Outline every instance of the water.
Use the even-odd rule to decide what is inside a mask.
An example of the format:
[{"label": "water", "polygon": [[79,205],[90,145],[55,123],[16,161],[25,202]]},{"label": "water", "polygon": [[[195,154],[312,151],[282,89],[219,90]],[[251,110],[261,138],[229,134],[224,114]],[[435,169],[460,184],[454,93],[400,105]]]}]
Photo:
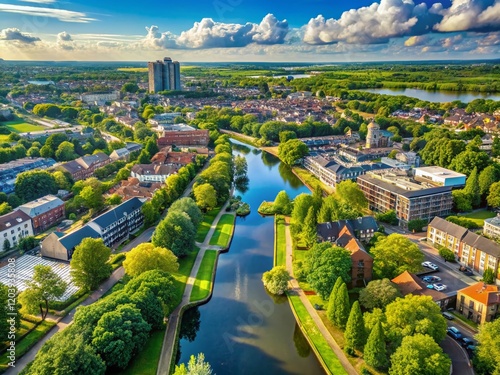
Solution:
[{"label": "water", "polygon": [[456,100],[460,100],[464,103],[468,103],[476,99],[491,99],[496,101],[500,101],[500,94],[482,93],[463,92],[445,91],[429,91],[418,89],[413,89],[409,88],[403,89],[393,89],[383,88],[379,89],[375,88],[376,89],[365,89],[359,90],[378,94],[395,95],[403,95],[420,99],[421,100],[432,102],[451,102]]},{"label": "water", "polygon": [[262,273],[273,267],[273,250],[274,228],[272,217],[263,218],[256,212],[262,200],[273,200],[279,191],[284,190],[292,197],[308,190],[286,166],[282,165],[277,158],[252,147],[233,141],[236,145],[235,154],[243,155],[247,158],[249,183],[246,193],[235,192],[251,205],[252,213],[245,218],[237,218],[234,236],[229,252],[220,255],[212,299],[206,304],[185,314],[183,318],[180,345],[180,362],[186,363],[191,355],[203,352],[217,375],[232,374],[325,374],[311,350],[296,323],[285,297],[273,298],[264,289],[261,279]]}]

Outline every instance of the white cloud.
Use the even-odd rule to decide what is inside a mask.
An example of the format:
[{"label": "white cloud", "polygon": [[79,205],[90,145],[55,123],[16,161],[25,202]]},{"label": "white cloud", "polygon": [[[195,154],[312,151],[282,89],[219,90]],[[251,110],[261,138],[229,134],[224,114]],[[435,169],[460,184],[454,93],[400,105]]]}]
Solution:
[{"label": "white cloud", "polygon": [[259,25],[254,27],[255,34],[252,36],[253,41],[259,44],[282,44],[286,37],[289,30],[288,26],[288,22],[286,20],[280,21],[272,14],[267,14],[263,19]]},{"label": "white cloud", "polygon": [[29,35],[30,34],[22,33],[19,29],[15,28],[5,28],[7,29],[0,30],[0,40],[11,41],[17,41],[28,44],[34,43],[41,40],[40,38]]},{"label": "white cloud", "polygon": [[408,47],[418,46],[425,45],[430,39],[430,37],[426,35],[421,35],[419,36],[413,36],[407,39],[404,43],[405,46]]},{"label": "white cloud", "polygon": [[0,3],[0,12],[23,14],[32,16],[54,18],[59,20],[63,22],[82,23],[88,23],[92,21],[96,21],[96,19],[87,17],[85,13],[78,12],[61,9],[50,8],[29,6],[8,4]]},{"label": "white cloud", "polygon": [[33,3],[46,4],[51,4],[56,2],[56,0],[20,0],[18,1],[25,2]]},{"label": "white cloud", "polygon": [[65,31],[63,31],[57,35],[57,41],[60,42],[66,42],[71,41],[73,40],[70,34]]},{"label": "white cloud", "polygon": [[452,0],[451,7],[442,11],[444,17],[440,23],[435,25],[435,29],[442,32],[447,32],[473,30],[493,31],[500,30],[500,0]]},{"label": "white cloud", "polygon": [[150,27],[146,27],[147,32],[147,36],[142,42],[143,46],[151,48],[156,49],[177,48],[176,36],[169,32],[160,33],[158,26],[154,25]]},{"label": "white cloud", "polygon": [[58,33],[56,43],[58,48],[65,50],[74,50],[76,47],[71,35],[65,31]]},{"label": "white cloud", "polygon": [[386,43],[391,38],[412,35],[419,35],[430,31],[433,25],[443,17],[439,14],[442,10],[442,3],[434,3],[430,9],[424,2],[416,5],[413,0],[381,0],[380,4],[375,2],[368,7],[362,7],[358,9],[352,9],[343,13],[339,19],[326,19],[321,15],[311,19],[305,27],[304,42],[311,44],[329,44],[341,41],[362,44]]}]

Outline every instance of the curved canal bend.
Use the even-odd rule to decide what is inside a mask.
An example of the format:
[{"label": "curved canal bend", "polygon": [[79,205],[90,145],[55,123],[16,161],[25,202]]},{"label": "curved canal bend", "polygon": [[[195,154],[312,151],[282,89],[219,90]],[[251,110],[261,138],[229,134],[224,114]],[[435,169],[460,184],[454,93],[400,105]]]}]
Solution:
[{"label": "curved canal bend", "polygon": [[207,304],[188,311],[184,314],[181,329],[180,352],[177,356],[178,363],[187,363],[191,354],[203,353],[217,375],[232,374],[301,374],[316,375],[324,372],[298,327],[285,297],[273,298],[264,289],[261,279],[262,273],[273,268],[274,217],[263,218],[256,212],[262,200],[273,200],[279,191],[284,190],[292,197],[308,190],[294,174],[275,157],[256,148],[232,140],[234,146],[234,153],[245,156],[248,163],[249,190],[242,189],[234,194],[242,196],[243,200],[251,205],[252,213],[245,218],[238,218],[229,252],[220,255],[218,263],[213,296]]}]

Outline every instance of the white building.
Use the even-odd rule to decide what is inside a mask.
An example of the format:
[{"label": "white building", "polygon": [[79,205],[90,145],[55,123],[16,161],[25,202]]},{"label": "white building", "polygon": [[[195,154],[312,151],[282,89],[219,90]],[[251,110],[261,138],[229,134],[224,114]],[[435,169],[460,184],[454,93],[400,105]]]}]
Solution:
[{"label": "white building", "polygon": [[137,164],[132,167],[131,176],[137,178],[141,182],[156,182],[165,183],[165,180],[171,175],[177,173],[179,167],[171,165],[157,164]]},{"label": "white building", "polygon": [[[8,248],[12,248],[16,246],[21,238],[34,235],[31,217],[22,211],[21,210],[17,210],[2,216],[0,216],[0,251],[4,251]],[[5,242],[8,241],[8,244]]]},{"label": "white building", "polygon": [[106,93],[89,93],[81,95],[80,99],[86,103],[93,103],[97,102],[99,103],[110,102],[121,99],[120,98],[120,92],[118,91],[112,91],[114,92]]},{"label": "white building", "polygon": [[178,112],[173,112],[169,113],[164,113],[155,115],[155,116],[147,121],[153,126],[157,126],[161,124],[173,124],[176,117],[178,117],[182,116],[182,113]]},{"label": "white building", "polygon": [[423,181],[427,180],[434,185],[443,186],[457,187],[464,186],[466,182],[466,175],[447,169],[437,166],[430,166],[428,167],[414,168],[414,174],[415,178]]},{"label": "white building", "polygon": [[484,222],[483,234],[493,238],[500,238],[500,216],[497,215],[496,217],[485,219]]}]

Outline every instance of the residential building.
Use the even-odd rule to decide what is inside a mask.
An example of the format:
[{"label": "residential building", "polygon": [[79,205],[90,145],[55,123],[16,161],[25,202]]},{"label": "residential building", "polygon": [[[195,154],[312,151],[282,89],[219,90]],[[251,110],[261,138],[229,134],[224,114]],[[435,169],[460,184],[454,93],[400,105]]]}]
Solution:
[{"label": "residential building", "polygon": [[370,172],[357,178],[357,183],[359,187],[363,192],[369,203],[370,209],[381,212],[385,212],[391,210],[395,210],[400,226],[407,227],[408,221],[416,219],[430,220],[436,216],[445,216],[451,213],[453,201],[450,186],[441,186],[435,187],[431,184],[427,183],[422,183],[413,179],[404,171],[393,169],[386,169],[384,170]]},{"label": "residential building", "polygon": [[158,164],[137,164],[132,167],[131,172],[131,176],[138,179],[141,182],[157,182],[164,183],[167,177],[175,173],[179,170],[179,166],[172,165]]},{"label": "residential building", "polygon": [[406,171],[408,171],[412,168],[411,167],[410,165],[392,158],[386,157],[382,157],[380,161],[391,168],[394,168]]},{"label": "residential building", "polygon": [[489,268],[494,272],[495,277],[500,279],[500,244],[486,238],[457,225],[440,218],[434,218],[428,226],[427,237],[428,241],[434,243],[444,246],[454,252],[459,262],[463,265],[482,275],[484,271]]},{"label": "residential building", "polygon": [[16,178],[18,174],[28,171],[38,169],[46,169],[52,166],[56,163],[54,159],[48,158],[23,158],[7,162],[9,163],[0,164],[0,191],[1,191],[7,194],[14,192],[14,187]]},{"label": "residential building", "polygon": [[32,220],[33,230],[35,234],[41,233],[53,225],[61,221],[65,216],[65,203],[60,199],[53,195],[47,195],[43,197],[19,206],[17,209],[22,211],[31,217]]},{"label": "residential building", "polygon": [[43,240],[40,246],[42,255],[47,257],[69,261],[74,253],[75,247],[79,245],[84,238],[102,238],[106,246],[111,246],[126,238],[143,225],[143,215],[141,209],[144,201],[138,198],[132,198],[111,209],[107,212],[94,219],[82,227],[77,230],[67,234],[59,232],[53,232]]},{"label": "residential building", "polygon": [[172,151],[168,148],[165,148],[154,155],[151,160],[152,164],[172,164],[182,166],[195,162],[196,157],[197,153],[187,152],[176,152]]},{"label": "residential building", "polygon": [[97,153],[98,154],[84,156],[69,162],[63,164],[58,168],[60,168],[70,173],[74,181],[82,180],[87,178],[92,177],[95,170],[104,166],[114,161],[107,155],[101,152]]},{"label": "residential building", "polygon": [[90,93],[84,94],[80,96],[80,100],[81,100],[86,103],[92,103],[103,104],[106,102],[110,102],[121,99],[120,98],[120,92],[118,91],[112,91],[114,92],[98,93]]},{"label": "residential building", "polygon": [[458,291],[457,296],[456,310],[466,318],[480,324],[491,321],[496,318],[499,312],[500,300],[500,293],[498,285],[489,285],[482,282],[477,283],[467,287]]},{"label": "residential building", "polygon": [[130,156],[130,152],[129,151],[127,148],[121,148],[113,151],[109,156],[113,161],[121,160],[128,161]]},{"label": "residential building", "polygon": [[407,152],[398,152],[396,155],[396,160],[407,164],[413,167],[419,167],[420,163],[420,158],[417,153],[413,152],[414,151],[411,151]]},{"label": "residential building", "polygon": [[179,62],[175,61],[168,57],[165,57],[163,61],[159,60],[155,62],[148,62],[149,91],[153,93],[168,90],[181,90],[180,67]]},{"label": "residential building", "polygon": [[119,187],[112,191],[110,189],[110,193],[115,193],[119,195],[125,199],[130,199],[134,197],[143,198],[148,200],[152,198],[156,190],[160,189],[163,185],[163,183],[157,182],[140,182],[137,178],[129,177],[127,181],[122,181]]},{"label": "residential building", "polygon": [[318,236],[321,240],[330,242],[337,246],[343,247],[351,253],[352,268],[351,269],[352,286],[365,286],[367,282],[372,279],[373,267],[373,259],[366,251],[361,241],[367,242],[373,237],[374,233],[378,230],[378,226],[374,218],[369,216],[351,220],[342,220],[335,222],[321,223],[317,225]]},{"label": "residential building", "polygon": [[21,238],[34,235],[31,217],[22,211],[17,210],[5,215],[0,216],[0,251],[4,251],[16,246]]},{"label": "residential building", "polygon": [[158,147],[163,148],[169,146],[175,146],[179,148],[184,147],[194,146],[198,146],[207,147],[210,140],[208,130],[196,130],[192,131],[173,131],[165,132],[165,135],[157,140]]},{"label": "residential building", "polygon": [[500,217],[498,214],[497,216],[492,218],[486,219],[484,221],[483,234],[493,238],[500,238]]},{"label": "residential building", "polygon": [[396,277],[391,280],[396,286],[402,295],[405,296],[409,294],[420,296],[430,296],[438,305],[443,310],[449,307],[454,305],[455,299],[455,295],[448,295],[445,293],[436,291],[436,290],[427,288],[427,286],[419,277],[414,274],[407,271],[404,271],[403,273]]},{"label": "residential building", "polygon": [[169,112],[167,113],[157,114],[152,117],[148,121],[152,126],[156,126],[166,124],[174,124],[174,122],[175,118],[183,116],[181,112]]},{"label": "residential building", "polygon": [[428,167],[422,167],[414,169],[414,175],[416,180],[423,181],[428,181],[434,185],[439,186],[464,187],[466,180],[466,175],[444,168],[437,166],[432,166]]},{"label": "residential building", "polygon": [[379,125],[372,121],[367,127],[366,144],[365,148],[374,148],[387,147],[391,147],[392,145],[391,137],[393,137],[392,133],[385,130],[381,130]]}]

